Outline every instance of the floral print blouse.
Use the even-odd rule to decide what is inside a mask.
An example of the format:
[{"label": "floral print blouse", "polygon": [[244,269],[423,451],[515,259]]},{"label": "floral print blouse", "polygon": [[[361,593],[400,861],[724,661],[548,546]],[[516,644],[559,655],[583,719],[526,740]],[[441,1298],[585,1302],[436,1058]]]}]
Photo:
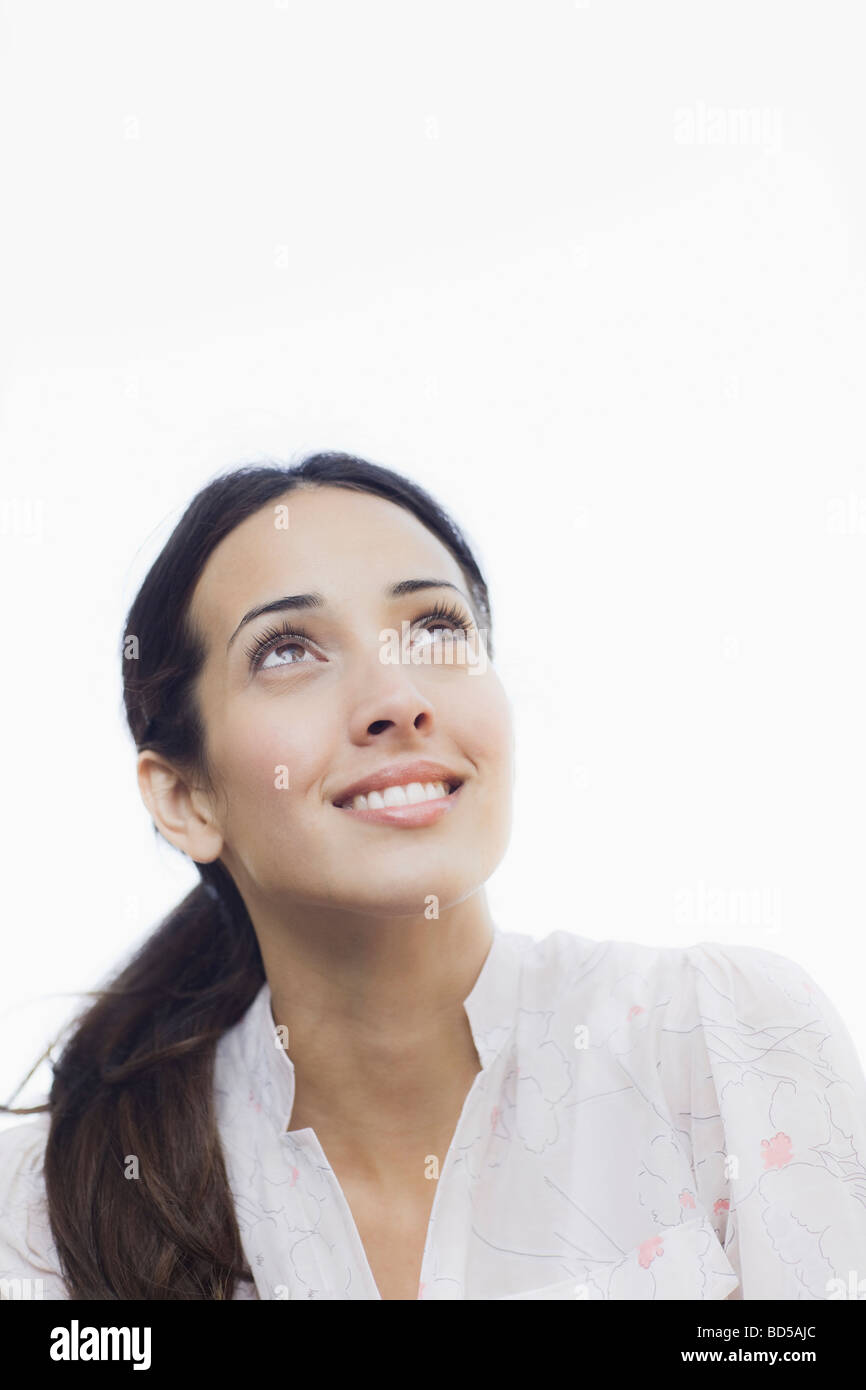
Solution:
[{"label": "floral print blouse", "polygon": [[[866,1077],[845,1024],[816,983],[793,960],[764,949],[705,942],[686,948],[591,940],[559,929],[541,939],[495,927],[489,953],[464,1006],[481,1063],[437,1178],[419,1281],[418,1299],[811,1300],[866,1297]],[[236,1298],[375,1300],[381,1297],[345,1196],[313,1129],[290,1130],[295,1070],[272,1014],[267,982],[242,1019],[217,1044],[214,1093],[220,1136],[243,1246],[255,1285],[240,1283]],[[41,1167],[48,1115],[0,1131],[0,1297],[66,1298],[46,1213]]]}]

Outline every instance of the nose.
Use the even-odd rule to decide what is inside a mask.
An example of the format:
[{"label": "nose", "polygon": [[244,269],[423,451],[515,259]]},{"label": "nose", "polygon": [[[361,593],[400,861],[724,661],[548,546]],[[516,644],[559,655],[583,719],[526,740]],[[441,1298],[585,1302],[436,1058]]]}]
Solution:
[{"label": "nose", "polygon": [[411,674],[412,668],[403,666],[379,666],[377,672],[364,677],[365,685],[361,697],[357,700],[350,719],[350,736],[356,743],[364,743],[391,730],[410,738],[415,734],[426,735],[434,731],[435,714],[432,702],[417,685]]},{"label": "nose", "polygon": [[[390,727],[397,727],[401,721],[384,718],[375,720],[369,725],[367,732],[372,735],[380,734]],[[416,716],[412,722],[412,727],[416,729],[423,727],[423,723],[427,717],[423,711]]]}]

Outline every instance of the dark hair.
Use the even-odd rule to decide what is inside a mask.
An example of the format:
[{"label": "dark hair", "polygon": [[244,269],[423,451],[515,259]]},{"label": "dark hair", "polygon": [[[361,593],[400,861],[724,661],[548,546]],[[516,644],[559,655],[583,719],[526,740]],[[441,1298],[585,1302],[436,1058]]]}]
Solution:
[{"label": "dark hair", "polygon": [[[9,1114],[51,1113],[43,1168],[50,1224],[68,1294],[74,1299],[231,1299],[238,1279],[250,1281],[220,1146],[212,1094],[215,1047],[220,1036],[243,1017],[266,978],[253,924],[230,874],[219,861],[196,865],[202,881],[180,902],[71,1026],[71,1035],[56,1063],[47,1104],[28,1108],[0,1107]],[[488,587],[459,528],[426,491],[398,473],[347,453],[313,453],[290,465],[247,465],[219,474],[193,498],[146,577],[127,615],[122,641],[123,702],[136,749],[150,748],[211,787],[205,734],[193,687],[206,651],[188,616],[193,590],[213,549],[243,520],[291,489],[334,485],[379,496],[413,513],[449,550],[462,570],[492,657]],[[138,1179],[128,1181],[124,1168],[130,1155],[138,1156]]]}]

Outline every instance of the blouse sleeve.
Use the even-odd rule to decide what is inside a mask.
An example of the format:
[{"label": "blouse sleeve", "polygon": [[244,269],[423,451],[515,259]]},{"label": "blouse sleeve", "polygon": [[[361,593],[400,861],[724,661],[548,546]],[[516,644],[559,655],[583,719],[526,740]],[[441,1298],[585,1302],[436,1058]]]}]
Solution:
[{"label": "blouse sleeve", "polygon": [[36,1119],[18,1123],[0,1132],[0,1299],[67,1299],[69,1295],[64,1284],[48,1220],[43,1174],[43,1158],[50,1122],[48,1112],[42,1112]]},{"label": "blouse sleeve", "polygon": [[686,950],[689,997],[695,1016],[680,1015],[677,1027],[693,1030],[689,1127],[697,1191],[740,1283],[734,1298],[796,1300],[859,1298],[858,1283],[866,1278],[866,1076],[851,1038],[838,1012],[814,980],[793,960],[760,948],[703,943]]}]

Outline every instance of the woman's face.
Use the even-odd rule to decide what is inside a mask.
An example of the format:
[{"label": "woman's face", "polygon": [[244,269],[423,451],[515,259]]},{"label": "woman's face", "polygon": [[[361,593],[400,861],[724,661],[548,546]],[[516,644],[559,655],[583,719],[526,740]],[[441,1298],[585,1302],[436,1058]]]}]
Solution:
[{"label": "woman's face", "polygon": [[[258,903],[277,911],[311,905],[385,915],[423,913],[432,893],[440,911],[468,897],[487,880],[505,853],[511,826],[513,731],[505,691],[484,653],[461,568],[441,542],[405,509],[373,495],[332,486],[292,491],[239,524],[214,550],[195,588],[190,615],[205,639],[207,658],[196,689],[205,723],[208,757],[219,796],[204,803],[222,838],[215,855],[227,866],[251,912]],[[421,758],[443,765],[463,783],[446,812],[423,824],[388,824],[362,819],[335,805],[345,790],[392,764],[407,765]],[[471,627],[468,649],[442,632],[455,624],[426,616],[438,604],[455,605]],[[243,622],[250,611],[284,596],[320,594],[321,604],[268,612]],[[285,636],[251,656],[268,631],[282,625],[305,629],[309,639]],[[419,578],[456,585],[392,595],[392,586]],[[411,662],[427,643],[427,662]],[[439,663],[433,658],[434,645],[442,644]]]}]

